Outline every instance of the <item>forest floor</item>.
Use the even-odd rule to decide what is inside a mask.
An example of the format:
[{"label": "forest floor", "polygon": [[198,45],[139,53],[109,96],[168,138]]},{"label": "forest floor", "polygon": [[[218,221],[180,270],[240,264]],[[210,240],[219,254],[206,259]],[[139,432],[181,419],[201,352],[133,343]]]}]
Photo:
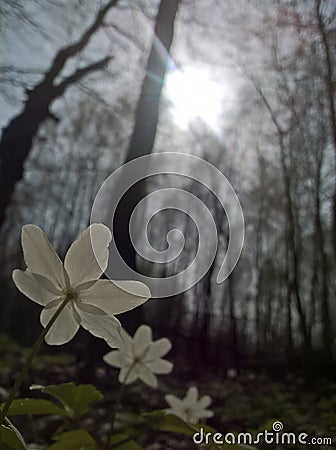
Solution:
[{"label": "forest floor", "polygon": [[[277,381],[264,373],[245,372],[238,376],[231,372],[231,379],[209,374],[199,379],[178,380],[173,375],[161,376],[158,390],[151,389],[138,382],[126,388],[123,396],[121,412],[129,414],[167,408],[164,398],[164,394],[171,393],[181,398],[185,395],[188,386],[197,385],[201,395],[209,394],[214,399],[210,408],[214,411],[214,417],[207,423],[224,435],[229,432],[241,432],[271,430],[275,421],[283,422],[284,432],[306,433],[310,436],[332,437],[335,445],[315,446],[310,444],[310,448],[328,449],[336,448],[336,383],[321,376],[309,379],[292,374],[277,377]],[[80,372],[83,368],[83,362],[78,362],[74,356],[63,353],[49,354],[43,353],[36,359],[20,394],[23,397],[43,398],[40,393],[30,391],[29,386],[33,384],[44,385],[69,382],[82,383]],[[104,400],[96,406],[92,412],[82,419],[81,426],[103,430],[108,428],[108,417],[117,397],[120,385],[116,382],[118,371],[99,364],[93,371],[93,378],[90,382],[104,394]],[[4,336],[0,341],[0,399],[3,400],[18,374],[27,353],[16,344]],[[37,442],[30,449],[44,449],[48,447],[44,442],[52,442],[50,438],[58,429],[60,422],[55,416],[26,417],[12,416],[12,420],[22,431],[28,442]],[[155,437],[151,437],[141,444],[148,450],[191,450],[196,447],[192,442],[192,437],[165,432],[159,432]],[[307,447],[298,445],[277,446],[264,444],[255,446],[259,449],[298,449]],[[119,449],[128,450],[127,446]]]}]

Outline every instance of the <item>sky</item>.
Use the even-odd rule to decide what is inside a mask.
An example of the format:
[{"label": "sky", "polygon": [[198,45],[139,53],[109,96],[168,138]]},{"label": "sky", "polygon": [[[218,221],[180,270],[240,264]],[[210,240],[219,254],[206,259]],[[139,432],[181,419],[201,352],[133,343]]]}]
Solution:
[{"label": "sky", "polygon": [[[229,69],[229,64],[208,64],[201,53],[197,56],[192,48],[202,31],[188,24],[185,9],[190,16],[193,10],[187,7],[181,7],[179,17],[175,25],[175,37],[171,59],[171,70],[166,79],[166,88],[164,92],[171,104],[175,124],[182,129],[187,129],[193,119],[201,116],[214,132],[220,133],[223,123],[223,117],[228,118],[235,104],[237,87],[234,76]],[[88,8],[88,2],[83,2],[84,7],[75,11],[70,3],[65,3],[61,9],[56,1],[52,10],[39,7],[34,1],[24,2],[26,14],[35,20],[36,28],[26,23],[9,13],[3,28],[3,44],[1,48],[2,65],[34,72],[21,75],[19,79],[31,86],[35,84],[48,67],[53,56],[60,47],[77,37],[92,19],[92,6]],[[111,75],[104,82],[94,80],[91,85],[113,105],[118,94],[127,87],[125,94],[136,97],[143,75],[144,56],[138,47],[148,50],[153,30],[153,23],[138,9],[115,8],[108,16],[107,22],[117,25],[123,31],[133,35],[134,44],[111,27],[98,31],[79,59],[75,58],[67,64],[63,74],[70,73],[76,66],[101,57],[105,54],[112,54],[114,58],[109,68]],[[1,97],[0,124],[1,128],[21,109],[25,96],[22,86],[15,87],[7,85],[5,91],[11,98]],[[62,99],[53,106],[57,109],[62,107]],[[217,15],[214,10],[211,20]],[[91,14],[87,13],[86,8],[91,9]],[[190,40],[190,29],[194,35]],[[216,52],[212,48],[213,60]],[[41,74],[33,73],[41,70]]]}]

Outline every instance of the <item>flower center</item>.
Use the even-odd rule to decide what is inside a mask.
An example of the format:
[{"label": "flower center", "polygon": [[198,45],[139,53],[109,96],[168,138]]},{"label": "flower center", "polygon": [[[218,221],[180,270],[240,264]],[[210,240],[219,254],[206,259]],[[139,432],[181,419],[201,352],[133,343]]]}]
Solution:
[{"label": "flower center", "polygon": [[184,410],[187,420],[188,421],[190,421],[191,409],[188,407],[187,406]]},{"label": "flower center", "polygon": [[78,299],[78,294],[73,290],[67,290],[66,295],[66,299],[69,301],[74,301]]},{"label": "flower center", "polygon": [[149,349],[149,346],[147,346],[140,354],[136,355],[135,356],[135,360],[139,362],[139,361],[143,361],[144,360]]}]

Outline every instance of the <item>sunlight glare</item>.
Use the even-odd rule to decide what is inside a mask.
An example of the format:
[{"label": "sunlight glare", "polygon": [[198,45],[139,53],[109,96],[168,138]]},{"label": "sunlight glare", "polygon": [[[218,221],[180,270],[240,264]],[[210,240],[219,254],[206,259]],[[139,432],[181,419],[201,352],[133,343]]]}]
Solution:
[{"label": "sunlight glare", "polygon": [[175,123],[182,128],[187,128],[190,123],[198,117],[202,118],[211,128],[216,129],[218,128],[220,116],[222,111],[223,89],[221,85],[210,78],[207,71],[202,69],[189,68],[184,70],[175,70],[167,74],[165,88],[167,97],[171,104]]}]

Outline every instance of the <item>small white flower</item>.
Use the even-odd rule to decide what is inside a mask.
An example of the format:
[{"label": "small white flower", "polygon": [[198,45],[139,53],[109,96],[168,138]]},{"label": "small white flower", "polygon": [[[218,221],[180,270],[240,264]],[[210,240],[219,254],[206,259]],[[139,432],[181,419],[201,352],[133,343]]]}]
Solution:
[{"label": "small white flower", "polygon": [[227,378],[231,379],[235,379],[236,378],[238,374],[237,370],[233,368],[229,368],[227,371]]},{"label": "small white flower", "polygon": [[153,374],[167,374],[171,372],[174,364],[161,358],[168,353],[171,348],[171,342],[166,338],[162,338],[154,342],[152,338],[152,331],[150,327],[146,325],[141,325],[137,330],[133,339],[123,328],[122,332],[123,342],[120,346],[119,350],[109,352],[103,358],[106,363],[110,365],[121,369],[119,375],[119,383],[130,384],[139,378],[146,384],[154,388],[158,385],[157,377]]},{"label": "small white flower", "polygon": [[[104,224],[94,224],[82,232],[78,239],[71,245],[65,257],[64,265],[41,229],[34,225],[29,224],[24,226],[22,230],[22,246],[27,270],[14,270],[13,275],[14,282],[19,290],[30,299],[43,306],[40,318],[41,323],[45,327],[61,304],[67,298],[68,302],[46,336],[46,343],[53,345],[60,345],[68,342],[73,338],[79,329],[80,325],[95,336],[105,339],[111,347],[119,346],[121,325],[114,315],[130,310],[144,303],[150,296],[150,291],[143,283],[132,281],[123,281],[113,282],[109,280],[98,280],[106,269],[108,262],[108,247],[111,240],[111,232]],[[95,253],[92,248],[91,239],[94,243]]]},{"label": "small white flower", "polygon": [[165,395],[165,399],[171,408],[167,409],[166,412],[173,414],[177,416],[186,422],[193,423],[198,423],[199,419],[213,417],[214,413],[210,410],[206,409],[212,402],[211,396],[206,395],[198,399],[199,393],[197,387],[190,387],[187,392],[185,396],[182,400],[173,395],[169,394]]}]

